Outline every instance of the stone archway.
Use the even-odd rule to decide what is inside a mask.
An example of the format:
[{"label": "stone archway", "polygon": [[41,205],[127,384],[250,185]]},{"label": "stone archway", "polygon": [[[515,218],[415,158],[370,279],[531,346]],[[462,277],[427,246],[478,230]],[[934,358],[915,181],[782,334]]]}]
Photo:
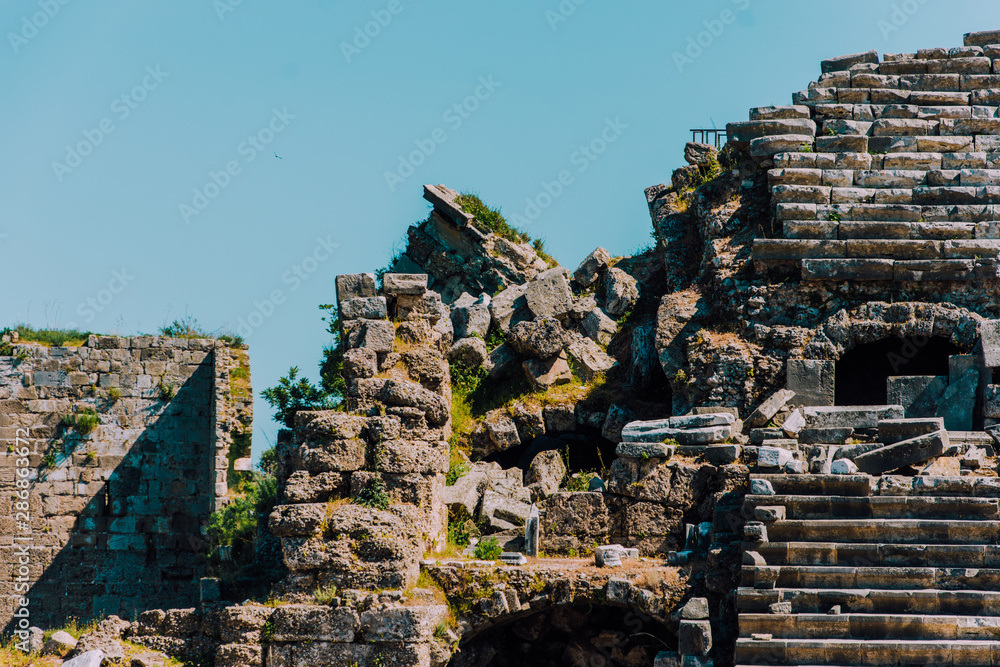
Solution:
[{"label": "stone archway", "polygon": [[980,328],[986,319],[972,311],[950,304],[942,304],[911,302],[895,304],[880,302],[869,302],[850,311],[844,310],[837,311],[815,330],[814,334],[792,358],[835,361],[857,346],[889,338],[937,337],[947,339],[963,350],[972,350],[979,340]]}]

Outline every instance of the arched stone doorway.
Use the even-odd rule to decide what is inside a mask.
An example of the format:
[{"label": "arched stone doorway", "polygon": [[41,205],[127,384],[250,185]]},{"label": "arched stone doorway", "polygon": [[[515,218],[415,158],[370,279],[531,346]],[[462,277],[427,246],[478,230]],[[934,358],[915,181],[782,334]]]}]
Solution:
[{"label": "arched stone doorway", "polygon": [[463,639],[457,652],[449,663],[449,667],[650,667],[659,651],[677,651],[677,638],[661,622],[630,606],[578,602],[573,604],[556,605],[540,611],[517,616]]}]

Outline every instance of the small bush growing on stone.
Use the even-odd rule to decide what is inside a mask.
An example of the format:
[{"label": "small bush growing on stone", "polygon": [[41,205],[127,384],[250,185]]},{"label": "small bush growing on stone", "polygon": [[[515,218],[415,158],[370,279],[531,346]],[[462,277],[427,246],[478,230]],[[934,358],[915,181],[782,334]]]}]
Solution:
[{"label": "small bush growing on stone", "polygon": [[46,453],[43,457],[41,461],[41,466],[46,469],[55,467],[57,462],[57,458],[55,452],[50,451]]},{"label": "small bush growing on stone", "polygon": [[94,431],[99,424],[99,418],[95,410],[91,409],[87,409],[75,416],[75,426],[78,432],[83,435],[88,435]]},{"label": "small bush growing on stone", "polygon": [[117,402],[122,397],[121,390],[115,387],[109,389],[107,393],[108,399],[112,402]]},{"label": "small bush growing on stone", "polygon": [[316,604],[321,605],[329,605],[334,602],[338,592],[336,586],[332,585],[318,588],[313,592],[313,598]]},{"label": "small bush growing on stone", "polygon": [[157,386],[161,400],[166,401],[172,400],[176,394],[176,385],[173,383],[166,383],[161,379]]},{"label": "small bush growing on stone", "polygon": [[476,559],[483,560],[498,560],[502,552],[502,548],[495,537],[487,537],[478,542],[474,550],[474,555]]},{"label": "small bush growing on stone", "polygon": [[375,478],[364,488],[360,491],[355,499],[355,503],[369,508],[385,510],[389,508],[391,501],[386,489],[384,481],[380,478]]}]

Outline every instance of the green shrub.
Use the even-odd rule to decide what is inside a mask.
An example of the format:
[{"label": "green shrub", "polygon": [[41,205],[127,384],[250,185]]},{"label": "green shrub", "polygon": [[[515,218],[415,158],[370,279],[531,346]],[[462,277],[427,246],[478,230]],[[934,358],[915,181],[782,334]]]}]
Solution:
[{"label": "green shrub", "polygon": [[360,491],[354,501],[357,504],[374,509],[387,510],[391,504],[391,500],[387,492],[384,481],[380,478],[376,477]]},{"label": "green shrub", "polygon": [[109,400],[114,403],[121,399],[122,394],[120,389],[116,387],[108,389],[107,394]]},{"label": "green shrub", "polygon": [[93,432],[100,423],[99,418],[95,410],[91,409],[87,409],[75,415],[75,426],[77,431],[83,435],[88,435]]},{"label": "green shrub", "polygon": [[582,472],[571,475],[568,479],[565,487],[567,491],[574,492],[588,492],[591,480],[598,477],[597,472]]},{"label": "green shrub", "polygon": [[476,559],[483,560],[498,560],[502,552],[502,548],[495,537],[488,537],[479,541],[474,549],[474,555]]},{"label": "green shrub", "polygon": [[176,319],[171,323],[160,328],[159,332],[161,336],[173,338],[211,338],[211,336],[203,330],[201,326],[193,316],[187,315],[180,319]]},{"label": "green shrub", "polygon": [[334,602],[338,592],[336,586],[332,585],[329,585],[324,587],[318,588],[313,592],[312,597],[316,604],[321,605],[329,605]]},{"label": "green shrub", "polygon": [[57,463],[57,454],[53,451],[48,451],[43,457],[41,461],[41,467],[46,469],[55,467]]},{"label": "green shrub", "polygon": [[176,396],[176,385],[173,383],[166,383],[161,379],[157,386],[160,398],[163,401],[170,401]]},{"label": "green shrub", "polygon": [[485,204],[476,193],[466,192],[460,194],[456,200],[463,212],[471,214],[475,217],[474,223],[482,232],[491,232],[514,243],[531,243],[537,254],[551,266],[557,264],[553,258],[545,252],[543,240],[533,239],[525,232],[510,225],[500,211]]},{"label": "green shrub", "polygon": [[[50,347],[76,347],[84,344],[92,333],[73,329],[44,329],[36,330],[24,325],[19,325],[14,329],[5,329],[0,332],[0,336],[17,331],[19,338],[19,342],[35,342]],[[6,355],[0,354],[0,356],[10,356]]]}]

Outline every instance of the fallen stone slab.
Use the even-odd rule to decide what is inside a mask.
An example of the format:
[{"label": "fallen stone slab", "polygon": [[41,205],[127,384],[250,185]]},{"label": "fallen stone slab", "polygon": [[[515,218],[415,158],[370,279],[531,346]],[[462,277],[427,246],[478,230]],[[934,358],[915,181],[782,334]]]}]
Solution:
[{"label": "fallen stone slab", "polygon": [[780,468],[793,459],[793,455],[788,449],[765,446],[758,448],[758,466],[768,468]]},{"label": "fallen stone slab", "polygon": [[787,389],[781,389],[767,399],[749,416],[745,422],[745,428],[755,428],[764,426],[790,401],[795,397],[795,393]]},{"label": "fallen stone slab", "polygon": [[654,442],[650,443],[630,442],[621,442],[616,449],[616,455],[620,457],[624,457],[646,459],[654,458],[661,459],[668,459],[674,454],[675,446]]},{"label": "fallen stone slab", "polygon": [[799,409],[795,409],[791,414],[783,423],[781,428],[788,437],[792,438],[796,438],[801,431],[805,426],[805,420]]},{"label": "fallen stone slab", "polygon": [[858,429],[877,428],[879,420],[904,418],[904,408],[899,405],[883,405],[879,406],[803,407],[803,414],[808,428],[848,427]]},{"label": "fallen stone slab", "polygon": [[464,212],[456,201],[459,193],[443,185],[433,185],[425,184],[423,197],[433,205],[434,209],[462,228],[470,223],[475,217],[471,214]]},{"label": "fallen stone slab", "polygon": [[93,650],[82,654],[66,662],[62,663],[62,667],[101,667],[105,657],[104,651],[99,650]]},{"label": "fallen stone slab", "polygon": [[878,52],[874,49],[866,52],[839,56],[821,61],[821,70],[823,74],[841,71],[846,71],[850,70],[852,66],[863,63],[878,64],[879,60]]},{"label": "fallen stone slab", "polygon": [[947,431],[942,430],[934,433],[907,440],[863,454],[855,458],[854,462],[860,471],[873,475],[878,475],[895,470],[908,465],[912,465],[941,455],[949,444]]},{"label": "fallen stone slab", "polygon": [[913,418],[880,420],[878,426],[878,436],[880,441],[886,445],[891,445],[899,442],[945,429],[944,419],[940,417],[930,417],[926,418]]},{"label": "fallen stone slab", "polygon": [[802,429],[798,435],[798,440],[800,444],[808,445],[819,444],[845,444],[854,436],[855,430],[850,427],[807,428]]}]

